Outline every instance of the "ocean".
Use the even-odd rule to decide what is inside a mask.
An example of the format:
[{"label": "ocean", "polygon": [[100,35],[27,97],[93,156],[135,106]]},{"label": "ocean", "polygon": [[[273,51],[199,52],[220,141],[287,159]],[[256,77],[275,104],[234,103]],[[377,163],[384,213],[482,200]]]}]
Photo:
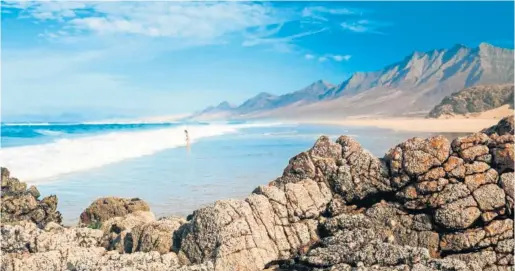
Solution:
[{"label": "ocean", "polygon": [[[13,176],[32,185],[36,185],[43,196],[55,194],[59,197],[58,209],[62,212],[65,224],[76,224],[80,214],[94,199],[107,196],[138,197],[149,203],[157,217],[172,215],[186,216],[196,209],[220,199],[243,198],[259,185],[265,184],[281,175],[291,157],[311,147],[319,136],[328,135],[334,140],[341,135],[353,136],[368,150],[381,158],[390,147],[414,136],[427,137],[428,133],[395,132],[391,130],[371,128],[290,124],[275,122],[193,122],[152,124],[138,123],[3,123],[1,127],[1,142],[0,157],[1,165],[8,168]],[[189,131],[191,148],[186,148],[184,129]]]}]

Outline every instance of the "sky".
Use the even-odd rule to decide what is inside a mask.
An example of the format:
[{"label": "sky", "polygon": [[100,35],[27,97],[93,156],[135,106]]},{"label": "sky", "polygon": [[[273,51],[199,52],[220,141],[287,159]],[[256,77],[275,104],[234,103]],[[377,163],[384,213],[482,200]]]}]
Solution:
[{"label": "sky", "polygon": [[111,117],[165,115],[193,112],[226,100],[236,105],[261,92],[281,94],[300,89],[321,78],[336,85],[358,71],[372,71],[401,60],[414,51],[429,51],[434,49],[449,48],[458,43],[474,48],[484,41],[504,48],[513,48],[514,32],[514,2],[228,2],[105,1],[101,2],[30,1],[2,1],[1,36],[2,120],[58,118],[98,119]]}]

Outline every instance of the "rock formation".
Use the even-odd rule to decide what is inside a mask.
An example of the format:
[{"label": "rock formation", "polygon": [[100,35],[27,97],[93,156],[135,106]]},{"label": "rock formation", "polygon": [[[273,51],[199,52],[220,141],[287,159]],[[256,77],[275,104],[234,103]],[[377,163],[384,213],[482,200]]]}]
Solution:
[{"label": "rock formation", "polygon": [[61,223],[62,218],[60,213],[56,211],[57,205],[57,197],[53,195],[39,200],[40,194],[36,187],[32,186],[27,189],[27,185],[15,178],[10,177],[10,172],[5,168],[1,168],[1,220],[2,224],[24,220],[33,222],[41,226],[45,226],[48,222],[54,222]]},{"label": "rock formation", "polygon": [[483,85],[466,88],[451,95],[446,97],[430,111],[428,116],[434,118],[449,115],[455,115],[473,113],[478,113],[498,108],[504,105],[509,105],[512,109],[514,105],[514,84],[497,84],[495,85]]},{"label": "rock formation", "polygon": [[91,225],[89,226],[101,225],[102,223],[110,218],[124,216],[131,213],[138,211],[149,211],[150,209],[147,203],[137,198],[129,199],[120,198],[114,197],[110,197],[106,198],[102,198],[98,199],[91,204],[85,211],[81,213],[80,218],[80,224],[86,226]]},{"label": "rock formation", "polygon": [[281,177],[257,188],[245,200],[222,200],[196,211],[186,219],[166,218],[156,220],[148,210],[129,210],[125,199],[107,200],[113,206],[124,206],[122,211],[110,211],[104,216],[95,211],[98,201],[88,208],[88,216],[102,222],[99,229],[76,227],[66,228],[50,222],[44,227],[26,221],[2,225],[2,252],[7,253],[1,270],[264,270],[394,270],[513,270],[513,245],[514,154],[513,118],[506,118],[495,126],[450,142],[441,135],[426,139],[412,138],[394,147],[382,158],[374,157],[350,137],[342,136],[335,143],[322,136],[311,149],[292,158]]},{"label": "rock formation", "polygon": [[[437,49],[424,52],[414,52],[401,60],[386,66],[379,70],[353,73],[348,79],[335,85],[319,80],[301,90],[278,96],[267,93],[261,93],[247,100],[236,107],[221,106],[214,108],[208,108],[189,117],[199,120],[214,119],[222,120],[229,119],[254,119],[258,118],[277,119],[332,119],[352,116],[375,115],[379,117],[390,116],[421,116],[426,114],[446,97],[462,89],[481,85],[504,84],[513,84],[514,70],[514,50],[498,47],[482,42],[478,47],[472,48],[459,44],[447,49]],[[497,92],[496,87],[487,87],[485,94],[475,93],[488,99],[478,99],[479,104],[469,104],[477,110],[487,108],[483,105],[493,105],[498,98],[510,102]],[[460,109],[463,102],[469,102],[464,100],[459,103]],[[513,95],[511,95],[511,104],[513,104]],[[488,92],[494,93],[490,98]]]}]

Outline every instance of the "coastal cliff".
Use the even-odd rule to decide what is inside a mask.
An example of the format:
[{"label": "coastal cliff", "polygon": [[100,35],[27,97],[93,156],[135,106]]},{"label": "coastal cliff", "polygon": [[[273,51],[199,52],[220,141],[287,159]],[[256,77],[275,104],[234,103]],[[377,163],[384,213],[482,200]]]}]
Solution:
[{"label": "coastal cliff", "polygon": [[34,219],[25,208],[27,193],[33,197],[38,207],[44,204],[23,188],[20,193],[10,194],[11,201],[4,200],[7,191],[20,183],[12,182],[7,170],[2,169],[2,218],[9,202],[17,202],[7,221],[2,219],[1,232],[2,270],[282,270],[513,270],[514,129],[513,117],[501,119],[497,125],[451,142],[442,136],[410,139],[390,149],[383,158],[376,158],[351,137],[342,136],[333,142],[327,137],[321,136],[312,148],[291,158],[282,175],[268,184],[258,187],[244,200],[221,200],[195,211],[186,218],[169,217],[156,219],[145,202],[139,199],[103,198],[94,202],[82,213],[78,227],[64,227],[53,207],[43,219]]}]

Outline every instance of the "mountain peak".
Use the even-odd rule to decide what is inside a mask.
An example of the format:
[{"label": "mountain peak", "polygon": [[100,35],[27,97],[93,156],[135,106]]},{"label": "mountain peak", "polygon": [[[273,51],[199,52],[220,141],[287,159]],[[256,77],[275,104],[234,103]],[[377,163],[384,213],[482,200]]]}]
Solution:
[{"label": "mountain peak", "polygon": [[319,86],[324,87],[330,87],[335,86],[329,82],[322,79],[320,79],[316,81],[309,85],[308,88],[317,87]]},{"label": "mountain peak", "polygon": [[218,109],[222,109],[226,110],[227,109],[231,109],[235,107],[229,103],[230,102],[224,101],[222,102],[218,105],[215,107]]},{"label": "mountain peak", "polygon": [[482,50],[480,49],[485,49],[496,48],[495,46],[489,43],[485,42],[481,42],[479,45],[479,49]]},{"label": "mountain peak", "polygon": [[456,43],[451,49],[451,50],[455,49],[468,48],[466,45],[460,43]]},{"label": "mountain peak", "polygon": [[271,97],[276,96],[267,92],[262,92],[258,94],[253,98],[259,98],[259,99]]}]

